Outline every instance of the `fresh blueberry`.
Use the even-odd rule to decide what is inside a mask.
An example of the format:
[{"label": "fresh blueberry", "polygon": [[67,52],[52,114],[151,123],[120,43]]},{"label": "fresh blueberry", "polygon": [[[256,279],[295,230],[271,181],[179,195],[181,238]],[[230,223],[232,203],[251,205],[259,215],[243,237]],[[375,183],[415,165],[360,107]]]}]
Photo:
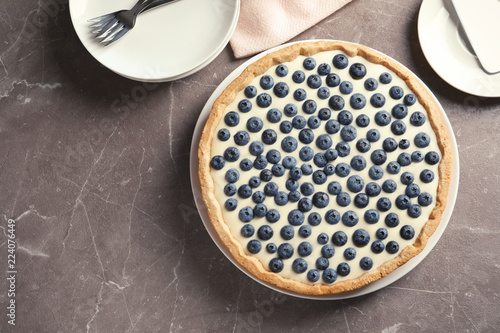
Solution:
[{"label": "fresh blueberry", "polygon": [[282,114],[280,110],[276,108],[271,108],[267,113],[267,120],[272,123],[277,123],[281,120],[282,116]]},{"label": "fresh blueberry", "polygon": [[222,129],[218,131],[218,136],[219,140],[224,141],[225,141],[229,140],[230,136],[230,134],[229,130],[225,129]]},{"label": "fresh blueberry", "polygon": [[378,211],[374,209],[368,209],[364,214],[364,218],[366,222],[370,224],[374,224],[378,222],[380,217],[380,215]]},{"label": "fresh blueberry", "polygon": [[342,216],[342,220],[343,224],[349,227],[355,226],[359,221],[359,217],[358,216],[354,211],[350,210],[348,211],[346,211]]},{"label": "fresh blueberry", "polygon": [[322,277],[324,282],[327,283],[332,283],[336,281],[337,279],[337,272],[332,268],[328,268],[323,272]]},{"label": "fresh blueberry", "polygon": [[316,74],[312,74],[314,75],[310,75],[307,79],[307,84],[310,88],[315,89],[319,88],[322,84],[322,80],[320,76]]},{"label": "fresh blueberry", "polygon": [[308,217],[308,223],[312,226],[316,226],[320,224],[322,220],[321,216],[319,213],[313,212]]},{"label": "fresh blueberry", "polygon": [[398,144],[396,140],[393,138],[388,138],[384,139],[382,146],[385,152],[392,152],[396,150],[398,148]]},{"label": "fresh blueberry", "polygon": [[382,111],[378,111],[375,115],[375,122],[380,126],[384,126],[389,125],[392,119],[391,116],[387,111],[383,110]]},{"label": "fresh blueberry", "polygon": [[294,249],[292,245],[288,243],[282,243],[278,248],[278,256],[282,259],[288,259],[292,257],[294,252]]},{"label": "fresh blueberry", "polygon": [[252,98],[256,96],[257,94],[257,90],[255,86],[251,85],[250,85],[246,87],[244,92],[246,97],[248,98]]},{"label": "fresh blueberry", "polygon": [[253,162],[250,159],[246,158],[240,161],[240,169],[243,171],[247,171],[251,170],[253,166]]},{"label": "fresh blueberry", "polygon": [[311,254],[313,249],[312,245],[308,242],[301,242],[298,246],[297,248],[299,255],[304,257],[309,255]]},{"label": "fresh blueberry", "polygon": [[246,224],[242,227],[241,231],[241,235],[244,237],[248,238],[253,236],[255,232],[255,228],[250,224]]},{"label": "fresh blueberry", "polygon": [[381,149],[376,149],[378,150],[374,150],[371,155],[371,161],[376,165],[381,165],[385,163],[387,159],[387,155],[385,151]]},{"label": "fresh blueberry", "polygon": [[331,112],[330,109],[326,108],[321,108],[318,112],[318,117],[319,119],[324,121],[329,120],[331,116]]},{"label": "fresh blueberry", "polygon": [[325,153],[325,158],[329,161],[333,161],[337,159],[338,155],[338,151],[336,149],[330,148]]},{"label": "fresh blueberry", "polygon": [[281,160],[281,155],[279,151],[275,149],[271,149],[266,153],[266,157],[269,163],[276,164]]},{"label": "fresh blueberry", "polygon": [[224,194],[227,196],[232,196],[237,193],[237,189],[235,185],[231,183],[229,183],[225,185],[224,190]]},{"label": "fresh blueberry", "polygon": [[381,192],[381,186],[374,182],[371,182],[367,184],[365,188],[366,194],[370,197],[374,197],[378,196]]},{"label": "fresh blueberry", "polygon": [[328,120],[325,126],[325,129],[327,133],[332,134],[339,132],[340,128],[340,124],[337,120],[331,119],[329,120]]},{"label": "fresh blueberry", "polygon": [[243,207],[239,212],[239,219],[243,222],[249,222],[254,218],[254,214],[253,210],[249,207]]},{"label": "fresh blueberry", "polygon": [[372,78],[369,78],[365,80],[364,85],[365,89],[369,91],[373,91],[377,89],[378,87],[378,82],[376,79]]},{"label": "fresh blueberry", "polygon": [[330,108],[331,108],[336,111],[339,111],[343,109],[345,105],[345,101],[344,101],[343,97],[342,97],[338,95],[335,95],[331,97],[330,96],[329,103]]},{"label": "fresh blueberry", "polygon": [[250,154],[255,155],[253,156],[258,156],[263,153],[264,149],[263,143],[259,141],[255,141],[250,144],[249,149]]},{"label": "fresh blueberry", "polygon": [[348,125],[343,127],[340,133],[341,139],[347,142],[353,141],[356,137],[357,136],[357,132],[356,128],[350,125]]},{"label": "fresh blueberry", "polygon": [[324,154],[324,153],[319,152],[314,155],[313,160],[314,164],[318,167],[322,167],[326,166],[327,162],[328,162]]},{"label": "fresh blueberry", "polygon": [[269,264],[269,268],[272,272],[277,273],[282,271],[284,267],[284,264],[282,260],[278,258],[274,258],[270,260]]},{"label": "fresh blueberry", "polygon": [[264,192],[266,195],[267,196],[274,196],[278,193],[279,189],[278,185],[276,183],[272,182],[268,182],[264,187]]},{"label": "fresh blueberry", "polygon": [[262,141],[266,144],[270,145],[275,143],[277,140],[277,134],[274,130],[270,129],[267,129],[263,131],[262,136]]},{"label": "fresh blueberry", "polygon": [[360,261],[360,267],[364,270],[370,270],[373,266],[373,260],[369,257],[363,257]]},{"label": "fresh blueberry", "polygon": [[418,202],[420,206],[424,206],[425,207],[430,205],[433,201],[432,195],[430,193],[426,192],[422,192],[418,197]]},{"label": "fresh blueberry", "polygon": [[344,207],[348,206],[351,202],[351,200],[350,195],[346,192],[342,192],[338,194],[336,198],[336,201],[339,206]]},{"label": "fresh blueberry", "polygon": [[[269,240],[273,237],[274,233],[273,228],[267,225],[262,225],[257,232],[257,236],[258,235],[260,239],[265,240]],[[249,225],[248,223],[247,225]]]},{"label": "fresh blueberry", "polygon": [[317,94],[318,98],[322,99],[323,100],[328,99],[330,96],[330,90],[326,87],[322,87],[318,89]]},{"label": "fresh blueberry", "polygon": [[319,270],[324,270],[328,268],[329,266],[329,260],[327,258],[323,257],[319,257],[316,261],[316,268]]},{"label": "fresh blueberry", "polygon": [[298,84],[304,82],[306,77],[305,78],[305,73],[302,71],[298,70],[293,73],[292,78],[293,82],[298,83]]},{"label": "fresh blueberry", "polygon": [[248,99],[244,99],[239,102],[238,107],[239,111],[243,112],[244,113],[249,112],[252,108],[252,104]]},{"label": "fresh blueberry", "polygon": [[407,139],[401,139],[399,143],[399,148],[404,149],[405,149],[409,148],[410,144],[410,141]]},{"label": "fresh blueberry", "polygon": [[282,82],[280,82],[276,84],[273,89],[274,93],[277,97],[282,98],[286,97],[289,93],[289,87],[286,83]]},{"label": "fresh blueberry", "polygon": [[401,183],[403,183],[405,185],[409,185],[414,182],[413,181],[415,178],[411,172],[405,171],[407,172],[403,172],[403,174],[401,176]]},{"label": "fresh blueberry", "polygon": [[266,182],[271,180],[273,178],[273,174],[272,174],[271,170],[265,169],[261,171],[260,176],[261,180],[266,181]]},{"label": "fresh blueberry", "polygon": [[349,62],[348,58],[346,55],[340,54],[336,54],[338,55],[335,55],[332,62],[335,67],[339,69],[343,69],[347,67]]},{"label": "fresh blueberry", "polygon": [[304,273],[308,269],[308,265],[306,261],[305,260],[301,258],[298,258],[293,261],[292,266],[293,271],[298,274]]},{"label": "fresh blueberry", "polygon": [[312,129],[318,129],[321,124],[321,120],[318,116],[312,115],[314,116],[310,116],[307,121],[307,125]]},{"label": "fresh blueberry", "polygon": [[256,240],[251,240],[247,245],[247,249],[250,253],[255,254],[260,252],[262,248],[260,241]]},{"label": "fresh blueberry", "polygon": [[356,119],[356,123],[358,126],[363,128],[368,126],[370,122],[370,118],[366,115],[364,114],[360,114]]},{"label": "fresh blueberry", "polygon": [[420,162],[424,160],[424,156],[423,153],[419,151],[416,151],[411,154],[412,160],[412,162]]},{"label": "fresh blueberry", "polygon": [[288,202],[288,195],[286,192],[280,191],[275,195],[274,199],[275,203],[279,206],[283,206],[287,204]]},{"label": "fresh blueberry", "polygon": [[260,85],[263,89],[267,90],[272,88],[274,84],[274,79],[269,75],[265,75],[261,77],[260,81]]},{"label": "fresh blueberry", "polygon": [[388,232],[386,228],[378,228],[376,232],[376,237],[381,240],[383,240],[387,238],[388,234]]},{"label": "fresh blueberry", "polygon": [[333,181],[328,184],[328,192],[333,195],[337,195],[342,191],[342,187],[340,183],[336,181]]},{"label": "fresh blueberry", "polygon": [[347,186],[350,191],[356,193],[360,192],[364,187],[364,182],[362,178],[358,175],[353,175],[355,176],[350,176],[347,181]]},{"label": "fresh blueberry", "polygon": [[371,149],[371,145],[369,141],[367,139],[363,138],[359,140],[358,140],[356,144],[356,147],[358,151],[363,153],[367,152]]},{"label": "fresh blueberry", "polygon": [[225,115],[224,120],[227,125],[231,127],[237,126],[239,124],[240,118],[238,113],[234,111],[230,111]]},{"label": "fresh blueberry", "polygon": [[365,107],[366,105],[366,99],[363,94],[358,93],[354,93],[356,94],[351,95],[350,100],[350,105],[353,109],[358,110],[359,110]]},{"label": "fresh blueberry", "polygon": [[401,169],[401,165],[398,162],[392,161],[387,164],[387,168],[386,168],[388,173],[393,174],[397,174],[399,173]]},{"label": "fresh blueberry", "polygon": [[416,96],[413,94],[408,94],[404,96],[404,101],[405,105],[410,106],[415,104],[417,100]]},{"label": "fresh blueberry", "polygon": [[398,226],[400,222],[399,219],[398,215],[395,213],[389,213],[385,218],[385,223],[388,227],[392,228]]},{"label": "fresh blueberry", "polygon": [[404,91],[401,87],[397,86],[392,86],[389,91],[389,95],[394,99],[397,100],[403,97],[404,95]]},{"label": "fresh blueberry", "polygon": [[320,233],[317,238],[317,242],[320,244],[324,245],[325,244],[329,241],[329,236],[325,233]]},{"label": "fresh blueberry", "polygon": [[298,146],[297,140],[293,137],[289,136],[287,136],[282,140],[281,145],[282,150],[288,153],[290,153],[296,150]]},{"label": "fresh blueberry", "polygon": [[247,122],[247,130],[248,128],[249,132],[256,133],[263,129],[263,121],[258,117],[251,117]]},{"label": "fresh blueberry", "polygon": [[384,84],[388,84],[392,82],[392,78],[391,74],[385,72],[381,74],[379,78],[380,82]]},{"label": "fresh blueberry", "polygon": [[340,85],[339,89],[341,93],[347,95],[347,94],[351,94],[353,91],[353,84],[349,81],[343,81]]},{"label": "fresh blueberry", "polygon": [[329,224],[333,225],[338,223],[339,222],[341,218],[340,214],[337,210],[333,209],[329,210],[328,210],[325,215],[325,221]]},{"label": "fresh blueberry", "polygon": [[292,169],[295,165],[296,167],[296,161],[294,157],[290,156],[286,156],[283,160],[282,162],[283,166],[287,169]]},{"label": "fresh blueberry", "polygon": [[327,244],[328,245],[324,245],[321,249],[321,252],[322,256],[326,258],[330,258],[334,256],[335,252],[335,249],[333,245]]},{"label": "fresh blueberry", "polygon": [[318,170],[313,173],[313,181],[314,183],[319,185],[324,184],[327,180],[327,175],[322,170]]},{"label": "fresh blueberry", "polygon": [[351,160],[351,162],[350,164],[353,169],[357,171],[361,171],[365,169],[367,164],[366,160],[363,156],[359,155],[355,155]]},{"label": "fresh blueberry", "polygon": [[326,80],[326,84],[330,87],[337,87],[340,83],[340,78],[337,74],[331,73],[329,75],[328,73]]},{"label": "fresh blueberry", "polygon": [[372,243],[371,248],[372,252],[378,254],[383,252],[385,248],[385,246],[383,242],[379,240],[377,240]]},{"label": "fresh blueberry", "polygon": [[329,202],[329,195],[323,192],[318,192],[314,194],[312,200],[314,205],[319,208],[324,208],[328,206]]},{"label": "fresh blueberry", "polygon": [[430,143],[430,137],[427,133],[421,132],[415,136],[414,142],[416,146],[420,148],[424,148],[428,146]]},{"label": "fresh blueberry", "polygon": [[260,203],[256,205],[253,210],[254,211],[254,215],[261,218],[266,216],[268,212],[267,208],[264,204]]},{"label": "fresh blueberry", "polygon": [[280,131],[285,134],[287,134],[291,132],[293,128],[293,126],[291,122],[286,120],[280,124]]},{"label": "fresh blueberry", "polygon": [[237,169],[232,168],[226,171],[225,178],[229,183],[234,183],[238,181],[240,176],[240,175]]},{"label": "fresh blueberry", "polygon": [[[242,198],[244,199],[249,198],[252,196],[252,187],[249,185],[243,184],[245,185],[241,185],[238,190],[238,195]],[[253,178],[256,179],[260,182],[260,179],[257,177]]]},{"label": "fresh blueberry", "polygon": [[277,246],[273,243],[268,243],[266,247],[266,251],[271,254],[276,253],[277,251]]},{"label": "fresh blueberry", "polygon": [[338,163],[336,167],[336,172],[338,176],[343,178],[348,176],[350,173],[351,169],[349,165],[345,163]]},{"label": "fresh blueberry", "polygon": [[420,188],[416,183],[412,183],[407,186],[405,192],[406,195],[411,198],[417,198],[420,193]]},{"label": "fresh blueberry", "polygon": [[319,75],[323,75],[322,76],[329,74],[331,71],[331,66],[326,63],[323,63],[319,65],[317,70]]},{"label": "fresh blueberry", "polygon": [[308,144],[313,142],[314,140],[314,132],[310,129],[302,129],[299,133],[299,141],[303,143],[304,144]]},{"label": "fresh blueberry", "polygon": [[410,118],[410,122],[413,126],[417,126],[417,127],[421,126],[425,123],[426,119],[426,117],[422,112],[418,111],[417,111],[413,113]]},{"label": "fresh blueberry", "polygon": [[306,238],[310,236],[312,232],[312,230],[310,226],[306,225],[302,225],[299,229],[299,236]]},{"label": "fresh blueberry", "polygon": [[399,250],[399,244],[395,241],[389,241],[386,246],[386,251],[391,254],[396,254]]},{"label": "fresh blueberry", "polygon": [[[331,138],[330,135],[326,134],[323,134],[317,137],[316,144],[319,149],[326,150],[331,147],[333,143]],[[299,136],[300,138],[300,133]]]},{"label": "fresh blueberry", "polygon": [[313,208],[313,204],[311,199],[307,198],[303,198],[299,200],[298,205],[299,210],[300,210],[303,212],[308,212]]},{"label": "fresh blueberry", "polygon": [[391,130],[394,135],[403,135],[406,131],[406,126],[404,122],[400,120],[395,120],[391,125]]},{"label": "fresh blueberry", "polygon": [[293,117],[298,113],[298,109],[296,105],[292,103],[286,104],[283,110],[284,114],[289,117]]},{"label": "fresh blueberry", "polygon": [[366,194],[362,193],[358,193],[354,198],[354,205],[359,208],[364,208],[368,206],[369,202],[369,198]]},{"label": "fresh blueberry", "polygon": [[353,260],[356,256],[356,250],[354,248],[350,247],[349,247],[347,248],[346,248],[343,254],[344,254],[344,258],[347,260]]},{"label": "fresh blueberry", "polygon": [[396,198],[395,203],[396,207],[401,210],[405,210],[408,209],[411,204],[411,200],[407,195],[401,194],[403,195],[400,195]]},{"label": "fresh blueberry", "polygon": [[294,203],[299,201],[301,197],[301,194],[297,191],[293,191],[289,193],[288,198],[290,202],[294,202]]},{"label": "fresh blueberry", "polygon": [[259,170],[263,170],[268,164],[268,162],[265,156],[263,155],[258,155],[254,161],[254,167]]},{"label": "fresh blueberry", "polygon": [[317,282],[319,280],[320,276],[320,274],[318,270],[314,269],[310,270],[309,271],[307,274],[307,277],[309,281],[313,282]]},{"label": "fresh blueberry", "polygon": [[408,209],[408,215],[413,218],[417,218],[421,215],[422,211],[421,206],[420,206],[417,204],[412,204]]},{"label": "fresh blueberry", "polygon": [[293,227],[289,225],[287,225],[283,227],[282,228],[280,231],[280,236],[285,240],[291,240],[294,236],[295,233]]},{"label": "fresh blueberry", "polygon": [[286,65],[282,64],[281,64],[277,66],[275,71],[276,73],[279,77],[285,77],[288,73],[288,67]]},{"label": "fresh blueberry", "polygon": [[286,184],[286,186],[287,190],[292,191],[294,191],[298,189],[299,185],[298,181],[295,180],[290,178],[290,179],[287,180],[285,184]]},{"label": "fresh blueberry", "polygon": [[424,169],[420,174],[420,180],[425,183],[429,183],[433,181],[434,179],[434,175],[433,171],[432,171],[428,169]]},{"label": "fresh blueberry", "polygon": [[249,133],[245,131],[238,131],[234,136],[234,140],[237,145],[242,146],[243,146],[249,143],[250,139]]},{"label": "fresh blueberry", "polygon": [[376,129],[370,129],[367,133],[366,137],[368,141],[374,143],[372,142],[377,142],[380,138],[380,132]]},{"label": "fresh blueberry", "polygon": [[303,62],[303,67],[307,70],[311,70],[315,68],[316,66],[316,62],[314,58],[310,57],[307,57]]},{"label": "fresh blueberry", "polygon": [[353,234],[353,241],[356,246],[361,247],[365,246],[366,245],[370,242],[370,237],[367,231],[363,229],[357,229]]},{"label": "fresh blueberry", "polygon": [[310,100],[307,100],[303,103],[302,108],[303,111],[308,114],[312,114],[316,111],[317,107],[317,103],[313,100],[309,99]]},{"label": "fresh blueberry", "polygon": [[274,176],[280,177],[284,175],[286,169],[282,166],[284,165],[278,164],[274,164],[276,165],[273,165],[272,169],[271,169]]},{"label": "fresh blueberry", "polygon": [[404,152],[400,154],[397,159],[397,163],[398,163],[402,166],[407,166],[411,164],[412,160],[411,155],[408,153]]},{"label": "fresh blueberry", "polygon": [[[252,200],[256,203],[258,204],[263,203],[266,197],[266,195],[261,191],[256,191],[252,196]],[[261,215],[260,217],[262,217]],[[266,211],[267,213],[267,210]]]},{"label": "fresh blueberry", "polygon": [[220,170],[224,168],[225,164],[225,160],[223,156],[217,155],[211,159],[211,160],[210,164],[212,168],[216,170]]},{"label": "fresh blueberry", "polygon": [[434,165],[438,163],[440,158],[439,157],[438,153],[434,151],[429,151],[425,156],[425,161],[430,165]]},{"label": "fresh blueberry", "polygon": [[365,77],[367,71],[365,66],[363,64],[359,63],[355,63],[350,66],[349,71],[350,74],[353,79],[361,79],[364,77]]},{"label": "fresh blueberry", "polygon": [[408,108],[403,104],[396,104],[392,109],[392,116],[396,118],[397,119],[401,119],[405,118],[408,114]]},{"label": "fresh blueberry", "polygon": [[303,129],[306,125],[307,124],[306,119],[302,116],[298,115],[300,116],[295,116],[292,120],[292,126],[296,129]]},{"label": "fresh blueberry", "polygon": [[238,203],[236,199],[232,198],[229,198],[225,203],[225,208],[229,211],[234,211],[237,207]]},{"label": "fresh blueberry", "polygon": [[376,93],[372,95],[370,99],[370,103],[373,107],[378,108],[384,107],[386,100],[384,95],[379,93]]},{"label": "fresh blueberry", "polygon": [[271,209],[266,213],[266,217],[265,215],[267,221],[273,223],[278,222],[280,218],[280,212],[275,209]]},{"label": "fresh blueberry", "polygon": [[340,263],[337,267],[337,271],[338,275],[342,276],[346,276],[349,275],[350,271],[350,267],[347,263],[343,262],[344,263]]},{"label": "fresh blueberry", "polygon": [[353,121],[354,118],[353,117],[352,113],[346,110],[340,111],[337,118],[339,123],[343,125],[350,125]]},{"label": "fresh blueberry", "polygon": [[381,197],[377,202],[377,209],[382,212],[385,212],[389,210],[392,206],[391,200],[386,197]]},{"label": "fresh blueberry", "polygon": [[272,98],[269,94],[265,93],[262,93],[258,95],[256,101],[257,101],[257,105],[262,108],[266,108],[270,106],[272,102]]},{"label": "fresh blueberry", "polygon": [[300,101],[302,101],[306,99],[307,95],[306,91],[304,89],[300,88],[296,90],[295,89],[294,96],[293,94],[295,100]]},{"label": "fresh blueberry", "polygon": [[403,239],[408,240],[412,239],[415,235],[415,231],[413,227],[409,225],[404,225],[400,230],[400,235]]},{"label": "fresh blueberry", "polygon": [[387,193],[393,193],[395,192],[397,188],[397,184],[394,180],[390,179],[386,179],[382,185],[382,187],[383,191]]},{"label": "fresh blueberry", "polygon": [[384,174],[383,170],[380,166],[376,165],[373,166],[369,168],[369,177],[373,180],[378,180],[382,178]]},{"label": "fresh blueberry", "polygon": [[335,174],[335,170],[336,170],[335,166],[332,164],[328,164],[324,167],[323,172],[326,174],[324,175],[330,176]]},{"label": "fresh blueberry", "polygon": [[314,152],[311,147],[305,146],[299,151],[299,157],[302,161],[306,162],[311,160],[312,158],[313,160]]}]

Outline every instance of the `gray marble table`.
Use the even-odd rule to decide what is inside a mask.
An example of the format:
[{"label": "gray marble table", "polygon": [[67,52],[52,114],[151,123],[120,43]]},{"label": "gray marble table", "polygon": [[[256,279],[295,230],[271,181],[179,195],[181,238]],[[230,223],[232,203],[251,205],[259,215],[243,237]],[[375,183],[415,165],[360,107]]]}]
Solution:
[{"label": "gray marble table", "polygon": [[[448,114],[458,141],[461,165],[460,188],[455,209],[445,233],[429,256],[408,275],[382,290],[362,297],[338,301],[310,301],[281,295],[255,282],[232,265],[217,248],[204,228],[195,206],[189,178],[190,143],[197,118],[207,99],[222,80],[245,60],[235,60],[229,46],[208,66],[196,74],[175,82],[147,85],[120,77],[103,67],[84,49],[73,29],[66,0],[0,1],[0,189],[0,268],[5,273],[0,280],[0,332],[287,332],[329,331],[348,332],[497,332],[500,327],[500,259],[499,225],[500,215],[500,151],[496,145],[500,140],[500,99],[484,99],[465,94],[449,86],[431,69],[420,48],[416,28],[420,0],[382,1],[356,0],[293,40],[328,38],[362,43],[392,56],[415,72],[434,92]],[[8,279],[9,219],[15,219],[17,246],[15,296],[9,296],[10,283]],[[9,303],[15,299],[16,326],[8,324]]]}]

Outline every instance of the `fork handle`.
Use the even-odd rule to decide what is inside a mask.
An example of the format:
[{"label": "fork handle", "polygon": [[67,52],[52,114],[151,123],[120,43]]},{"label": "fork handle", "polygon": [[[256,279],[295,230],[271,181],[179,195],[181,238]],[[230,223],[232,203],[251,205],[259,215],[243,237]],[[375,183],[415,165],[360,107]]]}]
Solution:
[{"label": "fork handle", "polygon": [[154,3],[155,1],[159,1],[157,0],[139,0],[134,6],[131,10],[134,14],[138,14],[141,12],[150,5]]},{"label": "fork handle", "polygon": [[142,10],[141,13],[160,6],[165,5],[165,4],[180,1],[178,0],[154,0]]}]

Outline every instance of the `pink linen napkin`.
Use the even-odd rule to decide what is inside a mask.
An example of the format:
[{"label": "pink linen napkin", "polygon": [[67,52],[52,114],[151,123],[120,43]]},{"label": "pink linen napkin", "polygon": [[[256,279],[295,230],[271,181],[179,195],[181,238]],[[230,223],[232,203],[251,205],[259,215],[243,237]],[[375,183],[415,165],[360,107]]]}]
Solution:
[{"label": "pink linen napkin", "polygon": [[249,56],[281,44],[287,41],[330,15],[353,0],[241,0],[241,6],[239,20],[234,33],[230,41],[231,46],[236,58],[241,58]]}]

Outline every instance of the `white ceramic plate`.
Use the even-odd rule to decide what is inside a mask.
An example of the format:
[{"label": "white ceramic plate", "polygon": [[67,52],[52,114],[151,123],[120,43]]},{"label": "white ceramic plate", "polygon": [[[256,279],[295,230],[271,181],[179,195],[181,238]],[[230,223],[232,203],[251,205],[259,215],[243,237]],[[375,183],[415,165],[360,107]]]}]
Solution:
[{"label": "white ceramic plate", "polygon": [[[217,233],[211,224],[205,204],[202,198],[200,183],[198,175],[198,147],[202,132],[213,104],[216,99],[229,84],[250,64],[266,54],[277,50],[292,43],[271,49],[253,57],[234,70],[216,89],[205,105],[198,120],[194,131],[190,155],[190,168],[191,184],[195,202],[205,227],[215,243],[231,262],[247,275],[256,281],[276,291],[292,296],[309,299],[324,300],[335,300],[351,298],[364,295],[378,290],[391,284],[407,274],[423,260],[437,243],[439,239],[442,235],[450,219],[455,203],[458,190],[459,168],[458,150],[456,140],[450,123],[444,110],[440,106],[440,115],[450,138],[450,144],[453,155],[451,181],[447,206],[443,214],[441,222],[435,232],[430,238],[426,247],[421,253],[383,279],[378,280],[366,286],[356,290],[333,295],[303,295],[285,289],[279,288],[272,284],[260,280],[255,277],[234,259],[229,251],[220,239]],[[436,98],[428,88],[424,85],[432,98],[440,105]]]},{"label": "white ceramic plate", "polygon": [[88,20],[95,17],[118,10],[132,8],[137,0],[110,0],[106,1],[90,0],[70,0],[70,12],[74,27],[82,43],[93,56],[102,64],[111,70],[125,77],[139,81],[156,82],[170,81],[190,75],[208,65],[225,47],[233,33],[238,19],[240,4],[240,0],[181,0],[143,13],[138,16],[135,27],[121,39],[108,47],[104,47],[95,40],[90,28]]},{"label": "white ceramic plate", "polygon": [[[472,49],[466,41],[465,35],[450,0],[423,0],[420,9],[418,20],[418,35],[423,52],[429,63],[438,75],[451,85],[462,91],[473,95],[485,97],[500,97],[500,73],[494,74],[489,74],[482,70],[481,66]],[[499,36],[491,36],[497,38]]]}]

